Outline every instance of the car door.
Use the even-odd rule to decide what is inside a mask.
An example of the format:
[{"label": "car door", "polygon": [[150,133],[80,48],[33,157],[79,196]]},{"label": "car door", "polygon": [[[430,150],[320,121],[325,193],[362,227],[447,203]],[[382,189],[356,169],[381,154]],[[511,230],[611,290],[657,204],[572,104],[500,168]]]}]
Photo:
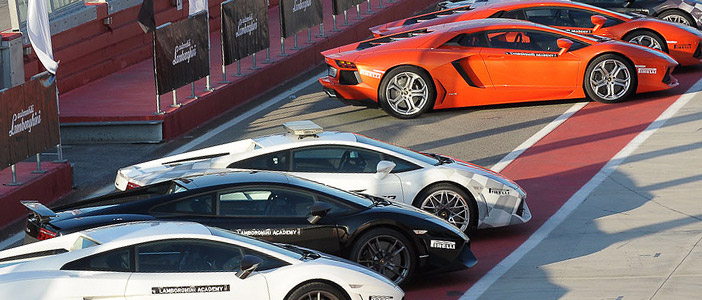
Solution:
[{"label": "car door", "polygon": [[553,33],[536,30],[512,29],[499,29],[485,32],[488,42],[488,47],[481,50],[481,54],[494,85],[496,96],[501,97],[506,102],[513,102],[564,98],[582,85],[577,82],[580,66],[580,58],[569,51],[559,55],[560,49],[557,45],[557,40],[563,36]]},{"label": "car door", "polygon": [[135,271],[127,283],[125,294],[126,300],[199,300],[232,300],[269,299],[267,282],[263,273],[255,272],[242,280],[234,274],[240,269],[240,262],[244,255],[249,254],[244,248],[229,244],[197,239],[177,239],[152,242],[135,246]]},{"label": "car door", "polygon": [[355,147],[340,145],[326,145],[301,148],[292,150],[292,156],[290,173],[296,176],[319,182],[345,190],[358,192],[385,197],[399,201],[403,201],[402,184],[399,177],[395,174],[382,175],[377,173],[377,164],[383,160],[383,154],[375,151]]},{"label": "car door", "polygon": [[325,217],[313,224],[308,221],[310,209],[315,202],[327,202],[337,211],[344,208],[323,196],[310,191],[288,186],[268,185],[250,185],[221,190],[217,196],[217,216],[209,223],[213,226],[228,229],[237,233],[254,237],[273,242],[294,244],[319,250],[330,253],[337,253],[340,249],[339,237],[345,234],[344,230],[338,227],[333,217]]}]

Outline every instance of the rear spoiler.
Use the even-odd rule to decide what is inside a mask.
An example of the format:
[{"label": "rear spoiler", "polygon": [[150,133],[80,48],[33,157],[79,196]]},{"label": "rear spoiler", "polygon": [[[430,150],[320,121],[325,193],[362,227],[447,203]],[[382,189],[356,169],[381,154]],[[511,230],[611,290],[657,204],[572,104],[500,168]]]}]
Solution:
[{"label": "rear spoiler", "polygon": [[406,19],[402,25],[404,26],[422,22],[434,19],[451,15],[468,11],[474,9],[470,5],[468,6],[464,6],[450,9],[442,10]]},{"label": "rear spoiler", "polygon": [[19,202],[32,212],[37,218],[40,223],[47,223],[53,218],[57,217],[57,214],[55,212],[36,200],[23,200]]}]

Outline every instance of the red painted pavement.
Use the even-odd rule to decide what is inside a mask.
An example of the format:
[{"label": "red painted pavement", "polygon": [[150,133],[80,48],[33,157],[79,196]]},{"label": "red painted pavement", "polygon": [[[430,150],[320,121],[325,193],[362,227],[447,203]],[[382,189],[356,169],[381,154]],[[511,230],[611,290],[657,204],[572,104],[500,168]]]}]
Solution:
[{"label": "red painted pavement", "polygon": [[528,192],[527,202],[534,217],[528,224],[480,231],[472,235],[472,248],[479,261],[477,266],[468,270],[416,279],[411,285],[405,288],[407,292],[406,300],[423,299],[457,299],[477,281],[524,242],[576,192],[596,174],[607,162],[636,136],[648,126],[683,93],[702,77],[702,67],[690,67],[679,71],[674,76],[680,80],[680,86],[668,91],[634,96],[635,100],[617,104],[590,103],[529,149],[504,169],[501,173],[519,183]]}]

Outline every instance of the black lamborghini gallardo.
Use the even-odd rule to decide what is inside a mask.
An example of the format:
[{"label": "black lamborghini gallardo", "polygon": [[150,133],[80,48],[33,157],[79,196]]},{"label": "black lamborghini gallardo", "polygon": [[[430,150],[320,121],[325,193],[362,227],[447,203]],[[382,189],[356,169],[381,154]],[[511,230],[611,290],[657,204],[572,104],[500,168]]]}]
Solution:
[{"label": "black lamborghini gallardo", "polygon": [[229,171],[220,173],[181,178],[127,191],[86,200],[73,204],[50,209],[35,201],[22,201],[31,212],[28,217],[25,242],[41,240],[98,226],[138,220],[187,220],[231,230],[238,233],[280,243],[293,244],[341,256],[373,269],[398,283],[404,282],[415,274],[452,271],[472,267],[477,261],[470,249],[468,237],[453,225],[437,217],[410,206],[375,197],[354,194],[281,173],[244,171]]}]

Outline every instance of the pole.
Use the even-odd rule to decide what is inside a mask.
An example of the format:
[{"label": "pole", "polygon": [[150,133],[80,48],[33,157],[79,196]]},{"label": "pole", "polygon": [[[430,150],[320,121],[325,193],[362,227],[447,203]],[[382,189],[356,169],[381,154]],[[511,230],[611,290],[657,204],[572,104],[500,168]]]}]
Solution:
[{"label": "pole", "polygon": [[356,18],[357,20],[361,19],[360,6],[360,4],[357,4],[356,7]]},{"label": "pole", "polygon": [[160,94],[159,96],[157,92],[156,99],[156,103],[157,111],[153,114],[160,115],[165,114],[165,112],[161,110],[160,101]]},{"label": "pole", "polygon": [[19,186],[23,184],[24,183],[18,182],[17,183],[16,166],[14,165],[15,164],[11,165],[11,173],[12,181],[9,183],[3,185],[10,186]]},{"label": "pole", "polygon": [[237,74],[236,72],[235,77],[242,77],[243,75],[241,71],[241,64],[240,60],[238,60],[236,61],[237,65]]},{"label": "pole", "polygon": [[379,0],[378,8],[380,9],[384,8],[383,3],[382,5],[382,0]]},{"label": "pole", "polygon": [[321,38],[325,38],[326,36],[324,32],[324,23],[322,22],[319,27],[320,31],[319,35],[316,35]]},{"label": "pole", "polygon": [[181,104],[177,102],[177,92],[175,89],[172,91],[173,99],[173,103],[169,106],[172,107],[180,107],[181,105]]},{"label": "pole", "polygon": [[308,44],[312,44],[313,43],[312,38],[312,29],[310,28],[308,28],[308,38],[306,43]]},{"label": "pole", "polygon": [[294,44],[293,48],[290,49],[294,50],[299,50],[300,48],[298,46],[298,37],[296,32],[294,35]]},{"label": "pole", "polygon": [[332,31],[336,32],[341,31],[337,28],[336,15],[332,15],[333,21],[333,27]]},{"label": "pole", "polygon": [[270,48],[266,48],[266,59],[262,62],[265,64],[270,64],[274,61],[271,60],[270,53]]},{"label": "pole", "polygon": [[36,155],[36,159],[37,169],[31,172],[34,174],[42,174],[47,172],[46,170],[42,170],[41,167],[41,162],[40,153],[37,153]]},{"label": "pole", "polygon": [[371,0],[367,0],[367,10],[368,14],[372,14],[372,9]]},{"label": "pole", "polygon": [[285,38],[281,36],[281,53],[277,56],[284,57],[288,56],[285,52],[284,40]]},{"label": "pole", "polygon": [[[206,12],[207,16],[207,38],[208,46],[207,50],[208,60],[209,61],[211,50],[210,32],[209,15],[209,7]],[[214,89],[212,88],[211,81],[210,73],[211,73],[210,65],[208,65],[208,74],[206,77],[206,84],[205,91],[213,91]]]},{"label": "pole", "polygon": [[156,31],[152,32],[153,48],[153,62],[154,74],[156,89],[156,105],[157,111],[153,114],[157,115],[161,115],[166,113],[165,112],[161,110],[160,99],[160,97],[158,89],[158,80],[156,64],[156,47],[155,32]]},{"label": "pole", "polygon": [[249,69],[253,70],[257,70],[261,68],[259,67],[257,67],[257,57],[256,53],[253,53],[252,56],[252,67]]},{"label": "pole", "polygon": [[342,25],[347,26],[349,25],[348,22],[348,18],[347,11],[345,11],[343,12],[344,18],[344,24]]},{"label": "pole", "polygon": [[198,97],[195,94],[195,82],[191,82],[191,95],[187,98],[190,99],[195,99]]}]

